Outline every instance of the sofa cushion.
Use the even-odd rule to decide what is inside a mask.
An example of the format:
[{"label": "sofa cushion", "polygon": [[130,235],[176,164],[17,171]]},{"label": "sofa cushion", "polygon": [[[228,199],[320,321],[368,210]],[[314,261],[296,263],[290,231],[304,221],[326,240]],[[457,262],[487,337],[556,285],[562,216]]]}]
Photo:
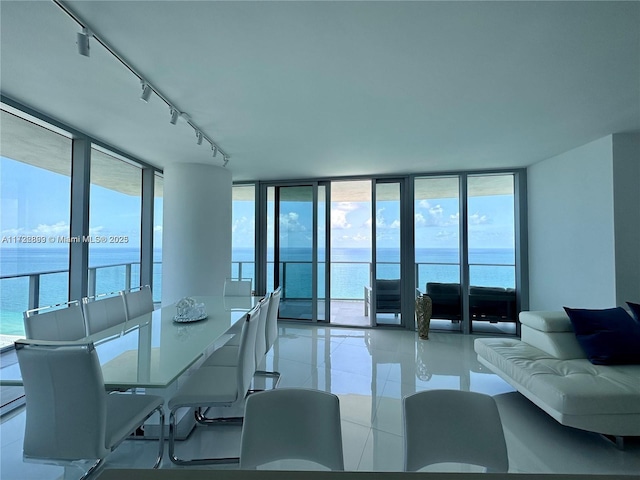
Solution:
[{"label": "sofa cushion", "polygon": [[638,378],[640,367],[633,365],[601,366],[592,364],[586,359],[559,360],[540,350],[516,339],[490,338],[475,339],[474,347],[477,354],[504,374],[516,388],[522,387],[554,410],[563,414],[572,415],[640,414],[640,385]]},{"label": "sofa cushion", "polygon": [[640,304],[630,302],[626,302],[632,312],[634,316],[636,321],[640,322]]},{"label": "sofa cushion", "polygon": [[503,297],[507,292],[506,288],[500,287],[475,286],[470,286],[469,291],[470,295],[482,295],[499,297]]},{"label": "sofa cushion", "polygon": [[426,285],[426,291],[428,295],[450,295],[459,296],[461,292],[460,284],[453,283],[428,282]]},{"label": "sofa cushion", "polygon": [[600,310],[578,309],[573,309],[565,307],[575,331],[577,339],[592,363],[598,365],[633,364],[640,364],[640,324],[636,321],[621,307]]},{"label": "sofa cushion", "polygon": [[544,332],[573,332],[573,327],[567,314],[562,311],[524,311],[519,314],[520,322],[534,329]]},{"label": "sofa cushion", "polygon": [[522,341],[556,358],[565,360],[570,359],[587,358],[573,331],[569,332],[546,332],[532,328],[524,324],[521,327],[521,337]]}]

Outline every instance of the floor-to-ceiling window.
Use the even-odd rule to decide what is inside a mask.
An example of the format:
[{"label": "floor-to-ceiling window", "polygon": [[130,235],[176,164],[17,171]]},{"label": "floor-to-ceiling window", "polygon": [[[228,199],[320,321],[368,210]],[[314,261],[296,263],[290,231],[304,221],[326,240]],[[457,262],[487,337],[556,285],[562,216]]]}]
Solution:
[{"label": "floor-to-ceiling window", "polygon": [[[77,140],[90,143],[91,139],[37,112],[26,113],[23,106],[10,102],[3,105],[0,113],[1,129],[0,191],[1,205],[0,228],[2,240],[0,244],[0,297],[1,335],[23,335],[22,316],[26,309],[56,304],[85,295],[129,288],[140,284],[142,179],[142,163],[112,152],[103,145],[94,144],[90,150],[91,173],[89,182],[82,186],[82,178],[78,178],[72,196],[72,166],[83,162],[74,146]],[[162,176],[154,175],[154,222],[149,228],[154,228],[155,245],[156,279],[161,266]],[[90,223],[86,231],[71,233],[71,211],[81,212],[83,202],[89,202]],[[88,253],[90,270],[70,268],[70,251],[81,245]],[[159,280],[155,291],[158,295],[161,287]],[[83,189],[86,193],[74,196]],[[69,288],[85,284],[83,288]]]},{"label": "floor-to-ceiling window", "polygon": [[91,148],[91,175],[89,229],[90,236],[89,249],[89,295],[114,292],[140,285],[141,218],[142,192],[142,171],[140,167],[97,148]]},{"label": "floor-to-ceiling window", "polygon": [[280,317],[289,319],[310,320],[317,320],[317,310],[313,303],[317,297],[317,230],[315,226],[317,212],[316,189],[315,185],[302,185],[298,186],[276,186],[276,237],[275,260],[277,267],[275,272],[275,283],[283,288],[280,306]]},{"label": "floor-to-ceiling window", "polygon": [[[526,257],[518,249],[517,217],[519,200],[516,186],[522,173],[455,173],[440,175],[325,180],[283,185],[273,184],[264,186],[265,206],[259,206],[268,220],[267,226],[257,239],[258,245],[266,234],[265,268],[268,288],[283,286],[293,308],[302,309],[312,297],[318,300],[317,312],[287,313],[282,318],[310,318],[342,325],[393,325],[413,328],[413,299],[416,294],[428,294],[433,300],[432,328],[464,332],[517,333],[517,304],[519,280],[516,259]],[[278,261],[277,277],[273,269],[273,261]],[[322,286],[330,291],[329,303]],[[328,218],[322,208],[328,208]]]},{"label": "floor-to-ceiling window", "polygon": [[372,214],[375,219],[374,229],[375,233],[374,242],[374,260],[372,280],[372,290],[370,302],[370,311],[373,325],[401,325],[401,294],[402,290],[401,259],[402,248],[401,235],[402,224],[401,217],[401,182],[395,181],[379,181],[375,183],[375,197]]},{"label": "floor-to-ceiling window", "polygon": [[331,323],[353,326],[370,326],[369,307],[364,304],[371,282],[372,267],[371,263],[372,255],[371,194],[372,180],[346,180],[344,181],[332,181],[330,189],[330,243]]},{"label": "floor-to-ceiling window", "polygon": [[497,328],[508,333],[515,333],[516,315],[515,223],[514,174],[498,174],[496,175],[468,175],[467,180],[467,212],[469,283],[469,305],[472,331],[493,331]]},{"label": "floor-to-ceiling window", "polygon": [[14,336],[24,336],[23,313],[26,309],[62,303],[68,300],[69,264],[71,158],[72,140],[69,136],[58,133],[8,111],[3,108],[0,112],[0,237],[0,346],[10,345]]},{"label": "floor-to-ceiling window", "polygon": [[[124,154],[117,155],[103,144],[94,144],[92,149],[87,148],[94,140],[71,127],[4,97],[0,113],[0,347],[3,351],[3,362],[16,362],[12,341],[24,336],[23,312],[29,309],[54,305],[71,300],[80,300],[84,295],[121,289],[140,284],[142,197],[142,168],[157,170]],[[155,245],[156,279],[161,265],[162,177],[156,174],[152,188],[148,188],[149,202],[154,201],[154,219],[144,228],[154,229]],[[19,406],[22,389],[3,386],[1,412]],[[159,298],[160,284],[158,278],[153,297]],[[81,221],[88,208],[91,224]],[[90,178],[83,173],[89,165],[92,171]],[[90,257],[90,271],[86,267],[86,254]],[[115,263],[120,267],[105,267]]]},{"label": "floor-to-ceiling window", "polygon": [[163,217],[163,198],[164,178],[158,174],[154,174],[154,208],[153,231],[153,290],[152,290],[154,302],[161,303],[162,279],[162,239]]},{"label": "floor-to-ceiling window", "polygon": [[460,181],[458,176],[446,176],[444,177],[419,177],[415,179],[414,188],[415,205],[414,226],[416,269],[416,287],[422,293],[427,293],[436,299],[433,309],[432,329],[461,330],[462,310],[461,294],[460,215],[460,196],[459,187]]},{"label": "floor-to-ceiling window", "polygon": [[255,262],[255,185],[233,185],[232,191],[232,277],[238,279],[251,279],[254,291],[256,287]]}]

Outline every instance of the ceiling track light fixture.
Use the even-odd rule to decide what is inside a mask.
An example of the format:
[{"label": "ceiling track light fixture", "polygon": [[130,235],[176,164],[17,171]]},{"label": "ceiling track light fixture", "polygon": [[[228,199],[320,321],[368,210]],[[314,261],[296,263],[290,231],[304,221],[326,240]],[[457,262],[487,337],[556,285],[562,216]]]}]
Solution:
[{"label": "ceiling track light fixture", "polygon": [[89,40],[91,35],[91,33],[86,27],[82,27],[82,32],[78,32],[76,41],[79,54],[86,57],[90,57],[90,44]]},{"label": "ceiling track light fixture", "polygon": [[140,99],[146,103],[148,102],[152,92],[153,91],[151,87],[146,81],[142,80],[141,82],[142,86],[142,91]]},{"label": "ceiling track light fixture", "polygon": [[171,114],[170,123],[175,126],[180,115],[180,113],[176,108],[172,107],[170,107]]},{"label": "ceiling track light fixture", "polygon": [[145,79],[146,77],[137,71],[132,65],[91,29],[83,19],[79,16],[61,0],[53,0],[53,3],[74,21],[83,31],[77,33],[77,43],[78,53],[86,57],[90,57],[90,37],[99,44],[128,70],[137,77],[141,84],[142,91],[140,97],[142,101],[147,102],[153,93],[169,107],[171,112],[170,123],[175,125],[180,117],[190,126],[193,128],[196,134],[197,144],[200,145],[205,141],[209,143],[213,152],[213,157],[217,157],[218,150],[224,159],[224,166],[226,166],[231,157],[226,153],[193,122],[187,114],[179,111],[170,100],[166,97],[156,88],[151,86]]}]

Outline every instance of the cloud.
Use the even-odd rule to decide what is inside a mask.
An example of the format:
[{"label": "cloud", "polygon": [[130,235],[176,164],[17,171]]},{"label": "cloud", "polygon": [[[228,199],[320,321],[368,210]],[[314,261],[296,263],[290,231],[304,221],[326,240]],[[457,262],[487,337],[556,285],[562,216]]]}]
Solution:
[{"label": "cloud", "polygon": [[54,236],[63,235],[69,235],[70,231],[70,226],[67,222],[61,221],[51,225],[45,224],[39,224],[32,232],[33,234],[38,235]]},{"label": "cloud", "polygon": [[295,212],[290,212],[286,214],[281,214],[279,220],[280,220],[281,232],[303,232],[307,230],[306,227],[299,222],[299,214]]},{"label": "cloud", "polygon": [[334,209],[345,211],[353,211],[358,209],[359,207],[358,205],[352,202],[336,202],[338,203],[334,203]]},{"label": "cloud", "polygon": [[390,226],[389,227],[389,228],[396,229],[400,228],[400,221],[398,220],[394,220]]},{"label": "cloud", "polygon": [[23,228],[12,228],[10,229],[1,230],[3,231],[1,233],[3,237],[7,237],[25,235],[25,229]]},{"label": "cloud", "polygon": [[[376,227],[379,228],[385,228],[386,224],[385,219],[383,213],[385,209],[383,208],[382,208],[376,211]],[[370,227],[372,226],[372,220],[370,217],[369,219],[365,221],[365,226]]]},{"label": "cloud", "polygon": [[387,226],[383,213],[385,209],[386,208],[382,208],[376,211],[376,227],[379,228],[383,228],[387,227]]},{"label": "cloud", "polygon": [[61,221],[54,224],[40,224],[36,227],[31,229],[22,227],[2,230],[2,236],[19,236],[23,235],[32,236],[59,236],[63,235],[68,236],[70,233],[70,226],[66,221]]},{"label": "cloud", "polygon": [[475,213],[469,216],[469,224],[474,225],[480,225],[489,223],[489,218],[485,215],[481,215],[477,213]]},{"label": "cloud", "polygon": [[416,227],[446,226],[451,224],[450,218],[446,218],[444,214],[444,208],[439,204],[433,205],[425,200],[419,201],[419,206],[426,211],[424,213],[418,212],[415,216]]},{"label": "cloud", "polygon": [[347,229],[352,227],[352,224],[348,221],[347,216],[348,213],[359,209],[358,205],[352,202],[336,202],[332,204],[331,215],[331,229]]},{"label": "cloud", "polygon": [[154,225],[153,231],[159,233],[163,232],[163,226],[161,225],[156,225],[155,227]]},{"label": "cloud", "polygon": [[457,238],[457,232],[455,231],[440,230],[436,235],[437,238],[440,239]]},{"label": "cloud", "polygon": [[439,218],[442,217],[443,211],[444,211],[440,204],[437,205],[429,208],[428,211],[431,216]]},{"label": "cloud", "polygon": [[255,223],[253,218],[247,218],[246,216],[242,216],[234,221],[232,225],[232,234],[239,233],[251,235],[254,236]]},{"label": "cloud", "polygon": [[336,209],[331,210],[331,229],[346,229],[351,228],[351,224],[347,220],[347,211]]}]

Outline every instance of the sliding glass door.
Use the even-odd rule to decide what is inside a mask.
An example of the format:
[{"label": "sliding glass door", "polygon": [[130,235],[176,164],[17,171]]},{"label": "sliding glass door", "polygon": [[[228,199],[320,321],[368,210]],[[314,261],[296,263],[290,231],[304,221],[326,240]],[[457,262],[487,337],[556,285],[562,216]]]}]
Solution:
[{"label": "sliding glass door", "polygon": [[431,328],[466,332],[513,333],[517,332],[516,255],[516,176],[512,173],[460,175],[416,178],[414,185],[414,229],[416,264],[416,283],[419,290],[431,297],[433,307]]},{"label": "sliding glass door", "polygon": [[516,300],[515,215],[514,174],[497,174],[495,175],[469,175],[467,181],[467,196],[468,212],[467,219],[468,241],[469,295],[469,314],[472,332],[507,333],[516,334],[517,316]]},{"label": "sliding glass door", "polygon": [[393,326],[414,327],[414,300],[418,293],[429,294],[433,303],[432,328],[464,332],[517,333],[517,314],[523,304],[519,289],[524,277],[526,256],[518,245],[523,235],[523,223],[517,208],[524,195],[522,174],[507,173],[453,174],[438,176],[379,178],[325,181],[291,184],[263,184],[260,193],[264,207],[259,219],[261,235],[267,241],[258,248],[261,260],[260,290],[269,291],[281,285],[283,292],[280,317],[294,320],[323,321],[352,326]]},{"label": "sliding glass door", "polygon": [[[275,186],[274,231],[275,244],[274,249],[274,287],[281,286],[282,290],[280,309],[280,318],[312,321],[323,320],[328,310],[324,305],[325,277],[326,262],[324,246],[318,242],[326,237],[318,234],[319,219],[326,217],[324,207],[319,210],[319,186],[315,183],[307,185]],[[323,199],[325,195],[324,185],[320,189]]]},{"label": "sliding glass door", "polygon": [[372,296],[371,309],[372,326],[379,325],[401,325],[401,281],[401,183],[397,181],[375,182],[375,199],[374,203],[375,219],[372,223],[375,233],[374,264],[372,274]]}]

